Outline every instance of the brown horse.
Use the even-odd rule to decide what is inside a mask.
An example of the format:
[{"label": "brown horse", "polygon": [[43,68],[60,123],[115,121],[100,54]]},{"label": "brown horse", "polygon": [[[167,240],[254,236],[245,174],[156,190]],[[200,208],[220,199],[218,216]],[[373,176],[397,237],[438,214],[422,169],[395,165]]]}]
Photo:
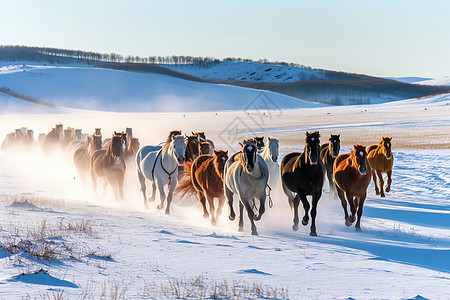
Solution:
[{"label": "brown horse", "polygon": [[200,155],[209,155],[211,151],[211,147],[209,143],[207,142],[200,142]]},{"label": "brown horse", "polygon": [[[176,189],[174,193],[181,193],[181,199],[187,195],[192,195],[196,192],[203,207],[203,217],[207,218],[211,216],[211,224],[216,226],[217,218],[221,215],[225,201],[223,185],[223,178],[224,166],[228,158],[228,151],[214,151],[214,156],[206,155],[202,155],[198,157],[192,162],[187,162],[184,164],[185,168],[185,176]],[[218,206],[215,211],[214,198],[218,198]],[[208,200],[209,206],[209,214],[206,206],[206,200]]]},{"label": "brown horse", "polygon": [[[125,154],[125,158],[128,160],[129,159],[134,159],[136,155],[136,154],[140,147],[140,143],[138,138],[132,137],[128,145],[127,150]],[[127,136],[128,138],[128,133]]]},{"label": "brown horse", "polygon": [[97,182],[97,177],[103,178],[105,180],[110,184],[113,190],[116,200],[120,199],[123,200],[124,196],[123,188],[124,178],[126,167],[123,157],[124,134],[120,134],[114,133],[109,147],[105,150],[97,150],[93,155],[91,159],[91,177],[95,193],[96,192]]},{"label": "brown horse", "polygon": [[[372,169],[372,175],[376,193],[378,196],[381,192],[381,197],[385,197],[384,188],[384,181],[381,173],[387,173],[388,179],[388,184],[386,188],[386,192],[389,192],[390,190],[392,180],[391,178],[394,159],[391,149],[392,144],[391,143],[392,137],[384,136],[381,140],[378,145],[370,145],[367,151],[369,163]],[[379,180],[380,189],[378,188],[376,180],[377,175]]]},{"label": "brown horse", "polygon": [[320,158],[329,182],[330,192],[331,193],[335,194],[336,191],[334,182],[333,181],[333,167],[334,161],[339,154],[340,148],[340,135],[333,135],[329,139],[329,143],[321,145],[320,154]]},{"label": "brown horse", "polygon": [[[350,227],[355,220],[355,215],[356,213],[358,218],[355,227],[357,231],[361,231],[360,223],[363,209],[363,205],[366,198],[367,188],[370,183],[371,177],[371,169],[367,157],[366,147],[357,143],[354,147],[354,151],[346,154],[339,155],[334,162],[334,180],[339,198],[340,198],[345,215],[345,224]],[[347,201],[351,211],[351,216],[348,215],[347,206]]]},{"label": "brown horse", "polygon": [[200,149],[199,145],[198,136],[196,135],[192,135],[190,136],[186,136],[185,161],[194,161],[200,154]]}]

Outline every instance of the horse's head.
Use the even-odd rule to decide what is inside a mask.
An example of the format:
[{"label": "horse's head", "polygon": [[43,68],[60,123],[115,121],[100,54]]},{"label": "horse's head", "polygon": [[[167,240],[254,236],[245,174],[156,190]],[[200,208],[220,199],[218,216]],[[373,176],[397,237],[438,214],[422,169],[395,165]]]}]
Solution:
[{"label": "horse's head", "polygon": [[184,137],[180,134],[181,135],[172,135],[171,140],[172,140],[171,144],[173,145],[175,155],[177,159],[179,165],[181,165],[184,163],[185,159],[185,152],[186,146]]},{"label": "horse's head", "polygon": [[198,132],[194,133],[192,132],[193,135],[197,135],[198,136],[198,140],[201,142],[205,142],[206,141],[206,137],[205,132]]},{"label": "horse's head", "polygon": [[219,151],[214,150],[214,163],[216,171],[220,176],[221,178],[223,175],[226,162],[228,159],[228,151],[218,150]]},{"label": "horse's head", "polygon": [[120,136],[122,140],[121,139],[122,145],[122,152],[126,152],[127,148],[127,134],[124,132],[118,132],[114,131],[114,135]]},{"label": "horse's head", "polygon": [[379,144],[383,146],[383,151],[386,156],[387,159],[389,159],[392,157],[392,153],[391,148],[392,144],[391,143],[392,137],[385,136],[384,138],[383,136]]},{"label": "horse's head", "polygon": [[254,137],[254,139],[256,143],[258,151],[263,149],[265,145],[264,142],[264,137]]},{"label": "horse's head", "polygon": [[208,155],[210,152],[211,148],[209,143],[207,142],[200,142],[200,155]]},{"label": "horse's head", "polygon": [[102,149],[102,137],[98,135],[93,135],[91,139],[91,142],[93,151],[96,151]]},{"label": "horse's head", "polygon": [[320,136],[319,131],[316,131],[311,133],[307,132],[306,133],[306,142],[305,151],[307,160],[309,160],[312,165],[316,165],[318,163],[320,154],[320,139],[319,141]]},{"label": "horse's head", "polygon": [[183,133],[179,130],[174,130],[170,131],[166,141],[165,144],[165,146],[168,146],[172,141],[172,137],[177,135],[181,135]]},{"label": "horse's head", "polygon": [[115,161],[116,164],[120,164],[122,160],[123,152],[123,139],[122,134],[117,134],[115,133],[112,137],[111,143],[109,149],[112,156],[114,157]]},{"label": "horse's head", "polygon": [[132,128],[128,127],[126,129],[126,134],[128,138],[129,138],[133,137],[132,130]]},{"label": "horse's head", "polygon": [[241,144],[243,148],[242,149],[242,157],[241,164],[243,165],[244,171],[252,173],[253,171],[257,162],[257,144],[255,140],[254,139],[252,140],[244,140],[243,144]]},{"label": "horse's head", "polygon": [[94,136],[95,135],[101,135],[99,136],[103,135],[101,133],[101,128],[95,128]]},{"label": "horse's head", "polygon": [[82,129],[76,129],[74,130],[74,134],[76,138],[76,139],[81,140],[82,138]]},{"label": "horse's head", "polygon": [[199,156],[200,154],[200,147],[197,135],[192,135],[190,136],[186,136],[186,147],[185,152],[186,159],[191,158],[193,160]]},{"label": "horse's head", "polygon": [[333,158],[335,158],[339,155],[340,149],[340,134],[336,135],[331,134],[331,136],[329,139],[329,150]]},{"label": "horse's head", "polygon": [[361,175],[366,175],[368,167],[368,163],[367,156],[366,147],[363,145],[359,144],[355,144],[354,147],[354,155],[355,159],[354,160],[359,171]]},{"label": "horse's head", "polygon": [[277,162],[279,154],[279,140],[275,138],[269,137],[268,138],[268,146],[270,154],[270,156],[273,162]]}]

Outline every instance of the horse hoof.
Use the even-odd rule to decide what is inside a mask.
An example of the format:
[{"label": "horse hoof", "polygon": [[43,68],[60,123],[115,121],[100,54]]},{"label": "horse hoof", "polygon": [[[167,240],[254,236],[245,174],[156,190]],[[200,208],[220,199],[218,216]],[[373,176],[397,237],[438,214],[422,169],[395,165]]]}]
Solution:
[{"label": "horse hoof", "polygon": [[310,234],[310,236],[317,236],[317,233],[315,231],[311,231]]},{"label": "horse hoof", "polygon": [[361,232],[361,228],[359,227],[355,227],[355,231],[360,232]]},{"label": "horse hoof", "polygon": [[235,220],[235,216],[229,215],[229,220],[234,221]]},{"label": "horse hoof", "polygon": [[165,215],[170,215],[170,211],[166,210],[165,213]]},{"label": "horse hoof", "polygon": [[305,226],[307,225],[309,220],[308,219],[304,220],[306,219],[302,219],[302,225]]},{"label": "horse hoof", "polygon": [[217,222],[215,220],[211,220],[211,225],[213,226],[217,226]]},{"label": "horse hoof", "polygon": [[261,219],[261,215],[257,214],[259,215],[255,215],[253,219],[255,220],[253,221],[259,221]]},{"label": "horse hoof", "polygon": [[381,197],[385,197],[385,194],[383,193],[382,192]]},{"label": "horse hoof", "polygon": [[238,230],[238,232],[243,232],[245,230],[241,227],[239,227]]},{"label": "horse hoof", "polygon": [[386,192],[390,192],[390,188],[388,186],[386,189]]},{"label": "horse hoof", "polygon": [[294,224],[292,227],[293,230],[296,231],[298,230],[298,224]]},{"label": "horse hoof", "polygon": [[345,225],[348,227],[352,225],[352,222],[351,222],[347,219],[346,218]]},{"label": "horse hoof", "polygon": [[157,208],[159,210],[163,209],[163,206],[162,205],[158,205]]},{"label": "horse hoof", "polygon": [[209,218],[209,214],[204,214],[203,217],[205,219]]},{"label": "horse hoof", "polygon": [[377,190],[375,191],[377,196],[378,195],[381,193]]},{"label": "horse hoof", "polygon": [[254,231],[252,231],[251,235],[259,236],[258,235],[258,234],[256,230]]}]

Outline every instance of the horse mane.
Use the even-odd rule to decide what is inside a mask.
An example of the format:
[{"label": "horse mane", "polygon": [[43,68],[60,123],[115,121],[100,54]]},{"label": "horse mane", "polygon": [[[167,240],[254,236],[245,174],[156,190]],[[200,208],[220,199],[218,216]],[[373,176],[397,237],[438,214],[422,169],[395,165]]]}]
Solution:
[{"label": "horse mane", "polygon": [[163,147],[163,148],[167,149],[168,146],[172,140],[172,136],[179,135],[183,134],[182,133],[181,130],[171,130],[169,134]]}]

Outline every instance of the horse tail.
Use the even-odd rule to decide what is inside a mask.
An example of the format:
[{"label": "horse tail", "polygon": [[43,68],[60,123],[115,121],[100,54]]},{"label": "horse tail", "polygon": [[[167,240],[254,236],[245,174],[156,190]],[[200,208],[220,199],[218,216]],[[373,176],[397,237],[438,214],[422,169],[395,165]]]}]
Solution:
[{"label": "horse tail", "polygon": [[188,195],[191,196],[195,195],[196,191],[196,190],[193,183],[194,178],[192,177],[191,172],[193,162],[192,161],[188,161],[184,163],[184,175],[180,182],[178,184],[174,192],[176,194],[181,194],[180,198],[182,199]]}]

